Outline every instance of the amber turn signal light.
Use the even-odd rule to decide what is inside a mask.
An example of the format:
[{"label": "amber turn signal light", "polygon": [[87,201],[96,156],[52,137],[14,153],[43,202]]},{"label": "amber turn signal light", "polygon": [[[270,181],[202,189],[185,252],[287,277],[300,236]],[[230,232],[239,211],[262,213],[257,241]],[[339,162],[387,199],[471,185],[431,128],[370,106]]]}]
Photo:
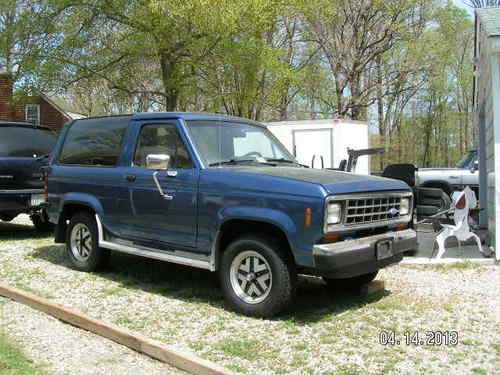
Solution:
[{"label": "amber turn signal light", "polygon": [[336,233],[331,233],[327,234],[323,237],[321,242],[324,243],[331,243],[339,241],[341,238],[340,234]]},{"label": "amber turn signal light", "polygon": [[312,224],[312,209],[308,207],[308,208],[305,209],[304,216],[304,226],[307,228],[311,226]]},{"label": "amber turn signal light", "polygon": [[405,224],[399,224],[396,228],[397,232],[398,231],[404,230],[408,228],[408,224],[404,223]]}]

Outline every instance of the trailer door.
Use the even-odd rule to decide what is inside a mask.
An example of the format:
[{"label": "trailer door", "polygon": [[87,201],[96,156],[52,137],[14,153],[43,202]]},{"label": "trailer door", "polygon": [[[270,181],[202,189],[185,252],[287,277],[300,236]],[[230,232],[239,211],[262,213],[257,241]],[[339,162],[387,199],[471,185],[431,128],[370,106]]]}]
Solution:
[{"label": "trailer door", "polygon": [[[293,130],[293,139],[294,153],[298,162],[315,168],[322,168],[321,158],[322,156],[324,168],[333,168],[332,136],[332,129],[325,128],[327,129],[309,129]],[[314,165],[311,164],[314,156]]]}]

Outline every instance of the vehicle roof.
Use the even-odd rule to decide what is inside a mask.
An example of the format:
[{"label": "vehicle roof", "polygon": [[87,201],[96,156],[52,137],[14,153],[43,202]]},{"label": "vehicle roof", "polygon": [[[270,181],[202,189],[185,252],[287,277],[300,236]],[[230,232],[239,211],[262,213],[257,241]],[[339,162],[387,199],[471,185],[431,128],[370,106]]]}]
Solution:
[{"label": "vehicle roof", "polygon": [[21,127],[34,128],[38,129],[51,130],[50,128],[46,126],[23,122],[5,121],[0,120],[0,127],[2,126],[15,127]]},{"label": "vehicle roof", "polygon": [[122,115],[104,116],[90,117],[83,119],[79,119],[74,121],[82,121],[100,118],[119,117],[131,117],[132,120],[145,120],[168,119],[182,119],[187,121],[192,120],[214,120],[224,122],[232,121],[233,122],[241,122],[248,123],[260,126],[265,126],[258,122],[240,117],[221,114],[200,113],[182,112],[143,112],[145,113],[126,114]]}]

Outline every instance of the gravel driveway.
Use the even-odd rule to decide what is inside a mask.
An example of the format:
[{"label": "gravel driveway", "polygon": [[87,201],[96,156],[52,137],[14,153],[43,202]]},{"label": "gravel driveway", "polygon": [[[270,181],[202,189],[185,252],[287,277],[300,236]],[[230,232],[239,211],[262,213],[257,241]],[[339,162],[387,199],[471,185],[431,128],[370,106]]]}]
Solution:
[{"label": "gravel driveway", "polygon": [[[378,278],[386,280],[386,292],[365,298],[353,292],[329,291],[319,279],[305,278],[301,280],[296,303],[288,313],[273,320],[254,319],[238,315],[224,308],[223,300],[214,275],[208,272],[113,253],[110,269],[100,274],[81,273],[70,268],[63,246],[53,244],[52,238],[38,236],[28,225],[0,224],[0,280],[57,302],[73,307],[99,319],[109,321],[184,350],[190,350],[237,372],[255,374],[328,374],[370,374],[389,373],[393,374],[438,373],[471,374],[495,373],[500,367],[500,272],[498,266],[479,266],[467,263],[450,266],[396,266],[383,270]],[[458,346],[405,344],[404,332],[418,332],[424,336],[426,331],[458,331]],[[380,332],[395,332],[401,344],[381,345],[379,340]],[[25,325],[25,314],[13,314],[12,318],[20,328]],[[66,354],[61,353],[61,363],[67,360]],[[83,373],[75,368],[74,374]]]},{"label": "gravel driveway", "polygon": [[24,353],[48,374],[57,375],[77,374],[82,375],[151,375],[182,374],[182,371],[140,354],[111,341],[64,323],[47,315],[32,309],[26,306],[0,297],[0,330],[16,341],[22,349]]}]

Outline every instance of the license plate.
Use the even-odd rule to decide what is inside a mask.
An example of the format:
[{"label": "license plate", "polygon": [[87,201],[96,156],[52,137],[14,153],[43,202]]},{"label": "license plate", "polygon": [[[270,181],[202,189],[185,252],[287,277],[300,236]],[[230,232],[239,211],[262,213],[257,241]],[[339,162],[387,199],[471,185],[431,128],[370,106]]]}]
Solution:
[{"label": "license plate", "polygon": [[378,242],[376,245],[376,254],[377,260],[380,260],[388,258],[394,256],[392,242],[391,240],[385,240]]},{"label": "license plate", "polygon": [[33,207],[38,206],[44,203],[45,201],[45,195],[43,194],[32,194],[31,197],[31,206]]}]

